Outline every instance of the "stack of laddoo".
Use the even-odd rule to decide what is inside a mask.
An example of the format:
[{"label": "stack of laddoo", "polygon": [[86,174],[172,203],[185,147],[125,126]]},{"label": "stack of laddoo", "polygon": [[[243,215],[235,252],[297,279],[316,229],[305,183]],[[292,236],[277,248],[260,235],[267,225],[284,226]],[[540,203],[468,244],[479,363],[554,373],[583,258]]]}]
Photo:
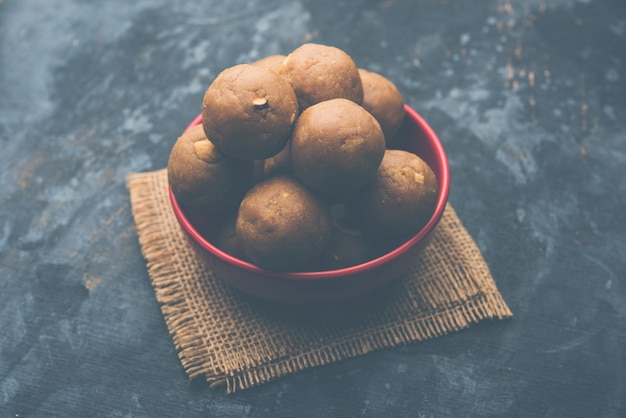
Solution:
[{"label": "stack of laddoo", "polygon": [[325,271],[357,265],[380,256],[390,242],[395,242],[419,232],[431,217],[436,205],[438,185],[434,172],[419,156],[392,147],[405,117],[404,100],[399,90],[389,79],[378,73],[359,68],[347,53],[333,46],[309,43],[300,46],[287,55],[273,55],[250,64],[235,65],[222,71],[207,88],[202,102],[202,123],[185,131],[173,146],[168,163],[168,179],[173,194],[183,209],[195,211],[210,219],[213,229],[210,240],[224,251],[265,269],[283,271]]}]

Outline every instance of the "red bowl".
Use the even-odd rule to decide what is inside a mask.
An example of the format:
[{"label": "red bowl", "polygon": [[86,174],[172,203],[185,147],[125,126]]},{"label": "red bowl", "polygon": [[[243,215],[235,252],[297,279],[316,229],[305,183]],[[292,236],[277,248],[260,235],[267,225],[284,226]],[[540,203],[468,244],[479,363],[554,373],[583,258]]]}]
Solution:
[{"label": "red bowl", "polygon": [[[382,256],[365,263],[337,270],[305,272],[283,272],[269,271],[232,256],[216,247],[211,241],[210,227],[201,215],[191,210],[181,208],[171,190],[169,192],[171,204],[176,217],[184,230],[198,245],[194,247],[199,257],[218,279],[248,294],[267,300],[290,303],[314,303],[338,301],[366,294],[388,283],[398,277],[414,264],[424,248],[428,243],[442,216],[448,199],[450,181],[448,161],[443,147],[435,132],[417,112],[405,104],[406,116],[402,127],[394,143],[394,148],[402,149],[415,153],[428,163],[438,179],[439,191],[436,207],[429,221],[422,230]],[[187,129],[201,123],[201,114],[188,125]]]}]

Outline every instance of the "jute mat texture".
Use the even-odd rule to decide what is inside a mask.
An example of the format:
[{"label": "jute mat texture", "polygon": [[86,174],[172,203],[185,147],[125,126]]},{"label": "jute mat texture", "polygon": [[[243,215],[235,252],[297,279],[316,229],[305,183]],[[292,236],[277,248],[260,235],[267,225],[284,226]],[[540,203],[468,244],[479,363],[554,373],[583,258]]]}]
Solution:
[{"label": "jute mat texture", "polygon": [[179,225],[169,203],[167,174],[164,170],[131,174],[126,178],[140,245],[157,298],[183,367],[190,378],[203,376],[213,388],[222,387],[229,393],[249,388],[298,371],[335,362],[379,350],[432,338],[465,328],[482,320],[510,318],[512,314],[497,289],[488,267],[474,241],[463,226],[452,207],[448,206],[429,246],[408,272],[372,296],[324,308],[289,306],[257,300],[222,283],[194,255],[193,244]]}]

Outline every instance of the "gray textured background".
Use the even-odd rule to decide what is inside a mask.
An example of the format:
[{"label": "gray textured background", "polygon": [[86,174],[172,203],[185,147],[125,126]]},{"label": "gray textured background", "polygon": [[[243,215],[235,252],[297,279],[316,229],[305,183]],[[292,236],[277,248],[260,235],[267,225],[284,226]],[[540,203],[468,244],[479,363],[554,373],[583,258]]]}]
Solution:
[{"label": "gray textured background", "polygon": [[[254,0],[187,2],[180,0],[158,1],[0,0],[0,417],[96,416],[101,417],[211,416],[216,417],[502,417],[626,417],[626,3],[622,0],[464,0],[302,1]],[[359,66],[383,73],[398,85],[407,103],[423,115],[440,135],[450,159],[452,182],[450,201],[484,253],[501,292],[516,316],[511,321],[489,322],[431,341],[379,352],[292,375],[232,396],[210,390],[202,381],[189,381],[180,365],[153,293],[140,252],[124,179],[127,173],[164,168],[174,140],[200,110],[203,91],[223,68],[276,53],[287,53],[306,40],[336,46],[351,54]]]}]

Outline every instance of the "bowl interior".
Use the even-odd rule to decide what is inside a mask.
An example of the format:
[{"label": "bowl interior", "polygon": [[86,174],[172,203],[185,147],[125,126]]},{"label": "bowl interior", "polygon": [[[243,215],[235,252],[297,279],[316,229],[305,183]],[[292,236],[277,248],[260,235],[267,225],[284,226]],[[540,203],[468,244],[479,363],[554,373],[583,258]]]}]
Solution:
[{"label": "bowl interior", "polygon": [[[443,147],[435,132],[420,115],[407,105],[405,105],[406,116],[403,124],[391,148],[404,150],[414,153],[419,156],[431,167],[437,178],[439,185],[439,191],[436,207],[428,223],[416,234],[390,246],[391,250],[377,258],[362,264],[336,270],[296,272],[278,272],[262,269],[250,263],[235,257],[217,248],[211,241],[212,232],[213,228],[210,221],[201,213],[188,208],[184,208],[179,205],[170,189],[169,195],[173,210],[183,229],[205,250],[212,256],[229,265],[256,274],[276,278],[299,280],[328,279],[364,272],[394,260],[428,237],[433,231],[441,218],[447,202],[450,182],[448,161]],[[187,129],[201,123],[201,114],[188,125]]]}]

